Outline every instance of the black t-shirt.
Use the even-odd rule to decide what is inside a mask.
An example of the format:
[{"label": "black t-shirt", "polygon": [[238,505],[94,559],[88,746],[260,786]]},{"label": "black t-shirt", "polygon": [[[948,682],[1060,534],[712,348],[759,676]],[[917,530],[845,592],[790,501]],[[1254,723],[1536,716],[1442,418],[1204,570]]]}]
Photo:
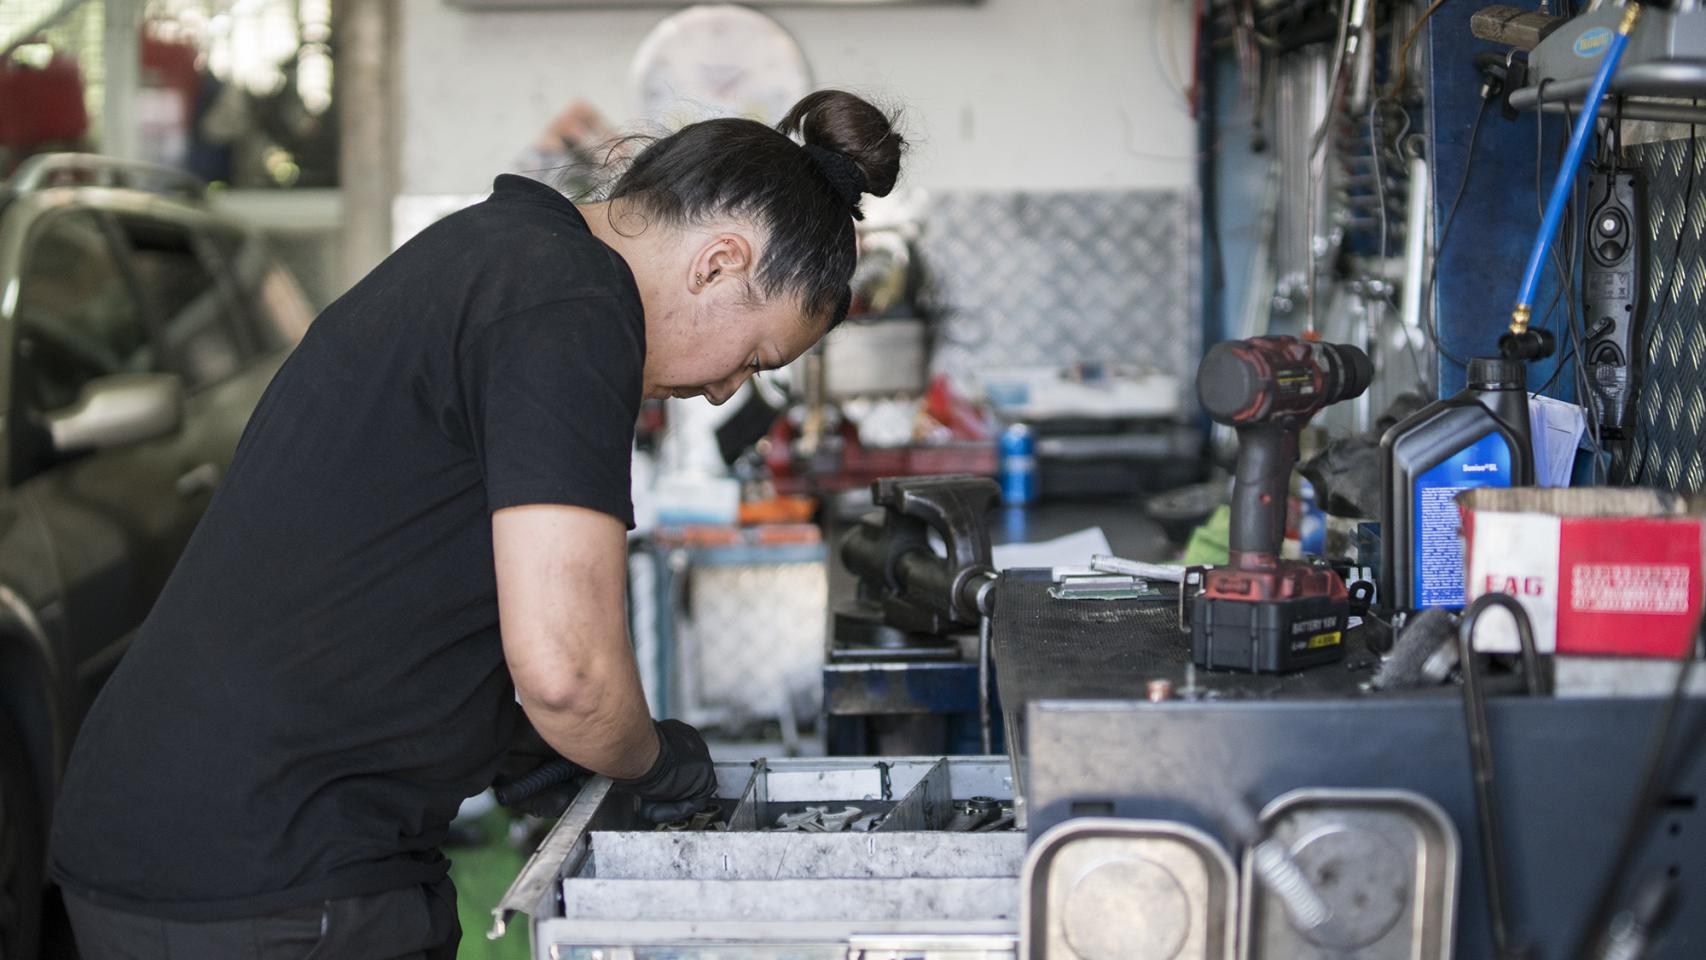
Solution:
[{"label": "black t-shirt", "polygon": [[585,506],[632,524],[630,446],[642,391],[644,328],[639,293],[625,262],[593,236],[575,207],[548,186],[503,175],[488,200],[438,222],[405,245],[323,313],[273,380],[248,426],[230,469],[158,602],[82,726],[57,810],[52,847],[55,879],[89,900],[136,912],[189,920],[236,917],[435,880],[448,869],[437,849],[461,800],[488,786],[519,717],[499,640],[490,512],[536,502]]}]

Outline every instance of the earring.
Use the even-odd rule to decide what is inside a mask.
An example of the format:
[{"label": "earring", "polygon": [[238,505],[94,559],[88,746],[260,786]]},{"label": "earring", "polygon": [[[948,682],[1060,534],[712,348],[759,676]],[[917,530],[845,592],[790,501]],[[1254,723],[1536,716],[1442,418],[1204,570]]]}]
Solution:
[{"label": "earring", "polygon": [[695,273],[695,279],[696,285],[702,286],[704,282],[704,278],[702,273]]}]

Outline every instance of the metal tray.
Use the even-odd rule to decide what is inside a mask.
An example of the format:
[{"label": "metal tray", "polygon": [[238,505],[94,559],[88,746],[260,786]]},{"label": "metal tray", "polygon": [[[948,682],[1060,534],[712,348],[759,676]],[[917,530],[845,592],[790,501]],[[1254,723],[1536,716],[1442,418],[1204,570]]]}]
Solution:
[{"label": "metal tray", "polygon": [[1275,799],[1259,815],[1264,832],[1284,842],[1329,906],[1354,903],[1355,909],[1342,911],[1352,922],[1305,933],[1296,930],[1279,901],[1254,876],[1252,858],[1246,851],[1242,868],[1244,926],[1241,957],[1337,958],[1353,954],[1364,960],[1448,960],[1453,952],[1459,863],[1459,835],[1441,807],[1419,794],[1400,790],[1315,788],[1291,791]]},{"label": "metal tray", "polygon": [[1062,823],[1040,836],[1026,861],[1022,879],[1021,957],[1027,960],[1232,960],[1236,947],[1238,878],[1230,858],[1218,842],[1195,828],[1174,822],[1082,817]]},{"label": "metal tray", "polygon": [[[601,778],[588,784],[539,847],[494,912],[493,938],[501,936],[514,913],[529,914],[535,958],[706,960],[737,957],[844,958],[850,954],[870,959],[928,956],[945,960],[1013,960],[1017,945],[1018,879],[1027,840],[1021,831],[954,832],[959,802],[985,796],[1010,805],[1013,791],[1005,757],[789,759],[718,765],[720,792],[715,823],[705,830],[656,831],[639,822],[632,803]],[[848,804],[884,817],[870,832],[777,832],[777,818],[815,806],[839,810]]]}]

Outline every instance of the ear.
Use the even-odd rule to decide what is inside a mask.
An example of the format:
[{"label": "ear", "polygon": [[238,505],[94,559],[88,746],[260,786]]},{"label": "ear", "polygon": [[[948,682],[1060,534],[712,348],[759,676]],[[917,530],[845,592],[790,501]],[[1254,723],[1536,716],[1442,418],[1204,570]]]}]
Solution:
[{"label": "ear", "polygon": [[720,280],[732,281],[743,278],[750,273],[755,264],[753,246],[747,238],[738,233],[726,232],[714,235],[700,250],[692,260],[687,281],[689,290],[695,294],[703,292]]}]

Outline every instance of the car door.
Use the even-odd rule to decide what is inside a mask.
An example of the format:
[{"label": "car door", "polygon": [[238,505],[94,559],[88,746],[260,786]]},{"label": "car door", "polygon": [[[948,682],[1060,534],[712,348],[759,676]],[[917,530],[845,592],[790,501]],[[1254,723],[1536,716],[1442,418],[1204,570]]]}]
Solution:
[{"label": "car door", "polygon": [[176,523],[162,545],[175,563],[229,464],[240,434],[273,371],[256,367],[261,354],[233,286],[214,247],[214,224],[200,212],[162,208],[141,212],[118,212],[113,215],[142,303],[160,349],[160,368],[181,377],[187,394],[183,424],[170,445],[178,470],[172,516]]},{"label": "car door", "polygon": [[171,568],[183,500],[176,487],[182,470],[176,433],[126,445],[67,455],[56,452],[45,427],[46,416],[74,404],[87,384],[106,375],[161,370],[160,348],[149,327],[135,281],[128,272],[113,225],[98,211],[72,208],[47,211],[33,225],[25,242],[13,327],[13,393],[8,428],[11,480],[19,501],[50,547],[46,557],[61,583],[58,611],[78,689],[86,703],[104,680],[148,610]]}]

